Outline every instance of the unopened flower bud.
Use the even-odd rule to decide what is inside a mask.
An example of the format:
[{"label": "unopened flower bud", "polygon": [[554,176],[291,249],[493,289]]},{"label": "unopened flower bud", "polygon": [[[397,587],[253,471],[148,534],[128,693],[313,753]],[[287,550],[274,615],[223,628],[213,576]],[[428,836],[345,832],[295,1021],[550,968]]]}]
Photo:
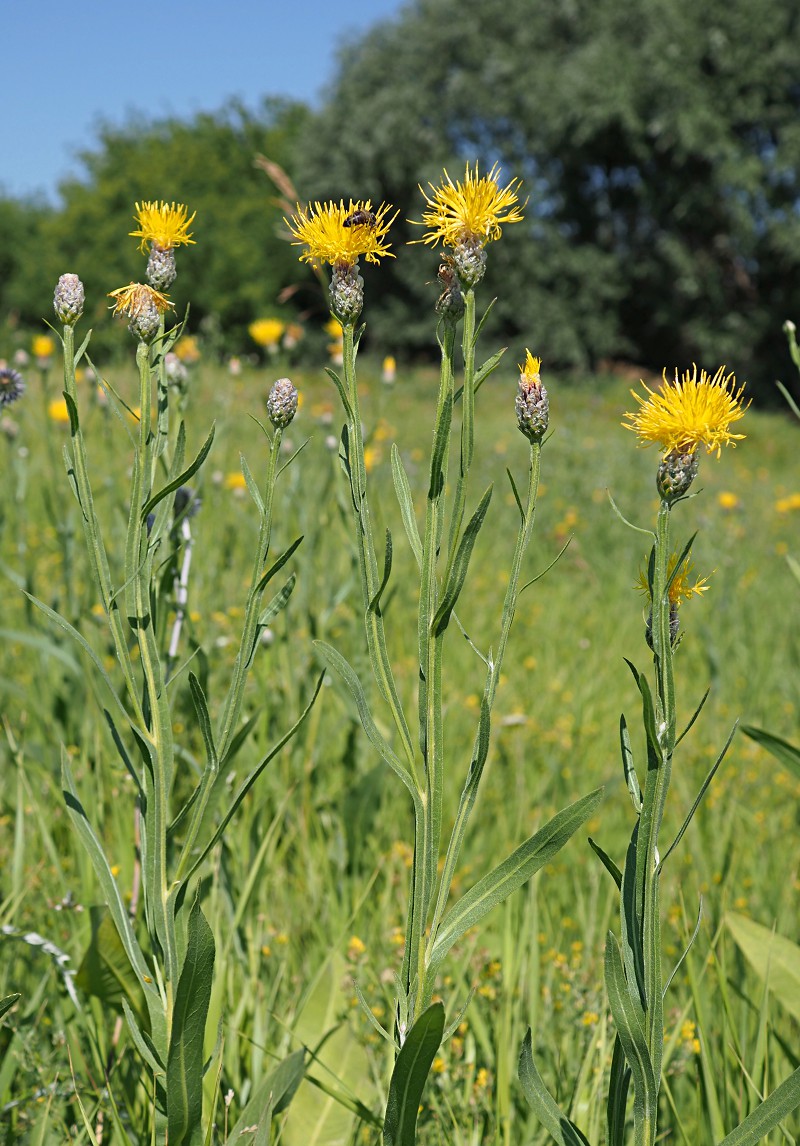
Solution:
[{"label": "unopened flower bud", "polygon": [[153,243],[150,250],[146,273],[148,283],[157,290],[166,291],[172,286],[177,274],[174,248],[163,248]]},{"label": "unopened flower bud", "polygon": [[332,267],[332,279],[330,288],[331,308],[333,313],[343,326],[352,323],[361,315],[364,301],[364,281],[359,272],[358,263],[351,264],[337,263]]},{"label": "unopened flower bud", "polygon": [[78,275],[71,273],[65,273],[59,279],[54,294],[54,309],[59,320],[65,325],[73,326],[83,313],[85,297],[84,287]]},{"label": "unopened flower bud", "polygon": [[454,268],[463,287],[470,289],[481,281],[485,272],[487,256],[484,244],[480,238],[472,236],[460,239],[455,245],[452,258]]},{"label": "unopened flower bud", "polygon": [[464,301],[458,277],[451,258],[447,258],[439,267],[438,278],[443,289],[436,303],[436,311],[444,317],[454,322],[462,317],[464,310]]},{"label": "unopened flower bud", "polygon": [[298,392],[289,378],[281,378],[274,383],[267,398],[267,409],[270,420],[275,429],[282,429],[289,425],[297,412],[298,404]]},{"label": "unopened flower bud", "polygon": [[549,398],[540,376],[541,359],[533,357],[528,349],[524,366],[520,366],[520,377],[515,404],[518,426],[521,432],[532,442],[540,441],[548,428],[549,418]]},{"label": "unopened flower bud", "polygon": [[659,466],[657,474],[657,488],[662,501],[671,502],[686,494],[698,471],[698,458],[696,452],[683,453],[679,451],[673,451],[663,458]]}]

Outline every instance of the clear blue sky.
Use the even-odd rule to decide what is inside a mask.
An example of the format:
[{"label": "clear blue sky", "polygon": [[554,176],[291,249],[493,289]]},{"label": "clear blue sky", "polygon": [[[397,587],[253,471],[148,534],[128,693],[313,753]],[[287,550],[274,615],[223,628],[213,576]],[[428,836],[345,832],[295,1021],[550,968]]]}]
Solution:
[{"label": "clear blue sky", "polygon": [[113,0],[2,0],[3,97],[0,118],[0,192],[17,196],[41,193],[53,199],[59,179],[81,170],[75,154],[93,145],[97,122],[123,123],[130,112],[185,117],[217,108],[229,97],[238,97],[253,108],[264,95],[283,95],[315,103],[333,75],[337,46],[400,10],[403,0],[204,0],[138,0],[124,4]]}]

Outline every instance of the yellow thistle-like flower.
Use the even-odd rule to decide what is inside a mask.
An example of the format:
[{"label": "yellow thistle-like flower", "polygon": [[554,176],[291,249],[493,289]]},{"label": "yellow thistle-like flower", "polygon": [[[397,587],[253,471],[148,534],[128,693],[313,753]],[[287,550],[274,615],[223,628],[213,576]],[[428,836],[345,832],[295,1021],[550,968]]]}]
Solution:
[{"label": "yellow thistle-like flower", "polygon": [[623,425],[637,434],[642,445],[657,443],[663,448],[665,458],[670,453],[693,454],[701,444],[719,457],[722,445],[733,444],[746,436],[730,432],[731,425],[742,418],[749,404],[741,403],[744,384],[737,391],[734,373],[726,374],[723,365],[712,378],[704,369],[698,373],[696,364],[691,372],[687,370],[681,379],[676,369],[675,381],[669,381],[664,370],[664,384],[660,392],[654,392],[641,382],[650,397],[646,399],[631,391],[640,408],[634,413],[625,413]]},{"label": "yellow thistle-like flower", "polygon": [[61,425],[67,425],[71,422],[67,404],[64,398],[58,399],[53,399],[48,403],[47,412],[51,420]]},{"label": "yellow thistle-like flower", "polygon": [[[689,600],[695,596],[702,596],[709,588],[708,578],[703,577],[697,578],[693,584],[688,583],[694,567],[687,557],[683,562],[681,568],[672,580],[668,594],[670,606],[679,606],[683,600]],[[648,583],[646,570],[640,570],[634,587],[650,599],[650,587]],[[668,563],[667,578],[671,578],[678,559],[677,553],[670,556]]]},{"label": "yellow thistle-like flower", "polygon": [[273,347],[277,345],[286,328],[281,320],[273,318],[257,319],[248,326],[248,332],[256,344],[264,348]]},{"label": "yellow thistle-like flower", "polygon": [[135,317],[144,310],[153,307],[162,313],[173,305],[166,295],[145,284],[132,283],[127,286],[119,288],[109,293],[109,297],[116,299],[111,309],[115,315],[122,315],[128,317]]},{"label": "yellow thistle-like flower", "polygon": [[298,258],[313,265],[328,264],[332,266],[354,266],[362,254],[369,263],[377,264],[382,257],[394,257],[385,240],[396,213],[390,218],[391,205],[385,203],[373,210],[370,200],[349,201],[347,208],[342,200],[337,204],[331,201],[323,204],[316,202],[306,208],[297,207],[297,213],[284,221],[291,232],[293,245],[302,245],[307,248]]},{"label": "yellow thistle-like flower", "polygon": [[140,251],[145,252],[148,242],[163,250],[169,250],[184,244],[195,244],[188,229],[195,217],[196,211],[189,217],[188,209],[184,204],[168,203],[161,201],[145,201],[140,205],[137,201],[135,218],[139,228],[129,234],[140,239]]},{"label": "yellow thistle-like flower", "polygon": [[423,212],[420,225],[431,228],[420,241],[434,246],[440,241],[446,246],[453,247],[464,241],[477,240],[483,245],[500,238],[502,231],[501,224],[517,223],[524,219],[518,203],[519,179],[514,179],[504,188],[499,187],[498,179],[499,167],[495,163],[488,175],[479,178],[477,161],[473,172],[467,164],[464,181],[454,183],[445,169],[442,186],[429,185],[432,193],[430,197],[420,185],[428,209]]}]

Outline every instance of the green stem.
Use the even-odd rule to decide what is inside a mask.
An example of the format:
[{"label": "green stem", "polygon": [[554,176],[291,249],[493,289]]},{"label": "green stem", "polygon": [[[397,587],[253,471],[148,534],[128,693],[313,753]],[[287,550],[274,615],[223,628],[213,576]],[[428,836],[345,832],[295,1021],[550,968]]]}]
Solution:
[{"label": "green stem", "polygon": [[380,606],[375,600],[379,585],[378,574],[368,497],[358,390],[355,368],[356,347],[353,322],[343,325],[343,365],[345,390],[349,404],[348,439],[351,492],[357,541],[357,549],[362,586],[368,647],[372,666],[379,689],[389,705],[412,775],[416,769],[414,751],[410,733],[400,702],[386,647],[383,619]]},{"label": "green stem", "polygon": [[[518,599],[523,559],[529,546],[534,524],[541,465],[541,442],[531,442],[530,451],[527,496],[517,536],[503,608],[500,637],[496,656],[489,663],[481,708],[488,720],[492,709]],[[474,742],[470,765],[449,842],[428,940],[425,963],[427,969],[438,929],[445,911],[453,878],[458,862],[468,821],[474,805],[483,769],[488,755],[489,731],[488,726],[483,733],[479,730]],[[433,992],[433,977],[426,974],[423,988],[421,1006],[428,1006]]]},{"label": "green stem", "polygon": [[260,585],[270,544],[275,487],[277,478],[277,467],[282,437],[282,428],[275,428],[268,460],[266,481],[257,546],[246,607],[241,640],[235,663],[230,687],[223,710],[218,737],[218,758],[223,760],[235,733],[241,711],[246,680],[254,656],[258,615],[262,592]]},{"label": "green stem", "polygon": [[470,289],[463,294],[465,307],[463,319],[462,348],[464,363],[464,380],[461,396],[462,403],[461,448],[459,476],[457,480],[450,526],[447,566],[442,583],[448,582],[457,549],[465,510],[468,478],[474,452],[475,364],[475,299],[474,290]]},{"label": "green stem", "polygon": [[[95,581],[100,592],[102,605],[107,615],[116,655],[122,669],[130,702],[137,722],[144,729],[144,717],[119,605],[112,583],[108,561],[95,512],[86,456],[85,443],[77,416],[71,426],[73,452],[72,465],[81,511],[88,552]],[[63,328],[64,362],[64,390],[77,412],[78,407],[75,371],[74,327],[66,324]]]},{"label": "green stem", "polygon": [[[445,490],[454,386],[454,370],[455,324],[446,323],[443,334],[439,392],[434,427],[421,566],[418,623],[419,679],[419,738],[425,773],[425,794],[421,830],[415,837],[413,886],[403,977],[407,992],[410,992],[413,963],[420,985],[422,981],[425,930],[430,903],[434,892],[441,832],[443,777],[442,658],[443,633],[433,634],[431,630],[438,603],[436,569],[442,530],[442,505]],[[412,1024],[416,1016],[413,1012],[409,1017]]]}]

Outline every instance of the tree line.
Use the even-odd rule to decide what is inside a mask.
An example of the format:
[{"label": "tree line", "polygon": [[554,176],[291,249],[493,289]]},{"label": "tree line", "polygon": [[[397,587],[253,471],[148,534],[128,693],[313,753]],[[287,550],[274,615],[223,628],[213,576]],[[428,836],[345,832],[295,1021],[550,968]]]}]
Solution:
[{"label": "tree line", "polygon": [[520,175],[528,200],[525,221],[492,247],[485,291],[499,296],[491,322],[515,352],[530,344],[549,366],[585,370],[604,360],[628,360],[658,372],[695,361],[712,369],[724,362],[765,393],[791,370],[780,327],[786,318],[800,319],[800,76],[796,56],[800,9],[784,0],[538,0],[415,0],[340,50],[335,77],[319,109],[269,98],[254,112],[236,104],[187,120],[136,120],[100,129],[95,146],[82,156],[83,175],[60,185],[58,205],[0,199],[0,316],[33,325],[47,309],[48,290],[64,269],[82,274],[91,298],[142,274],[136,244],[123,242],[135,200],[160,198],[185,202],[197,211],[194,248],[180,258],[192,271],[178,279],[174,293],[179,310],[191,298],[191,323],[232,351],[245,345],[247,324],[264,314],[324,320],[325,300],[317,280],[300,266],[282,231],[280,195],[253,158],[263,153],[287,172],[302,200],[352,197],[392,202],[401,211],[392,233],[396,258],[369,272],[367,322],[382,344],[409,358],[427,353],[437,257],[404,244],[420,234],[405,220],[420,216],[419,184],[438,183],[444,166],[455,179],[477,158],[483,171],[499,161],[504,181]]}]

